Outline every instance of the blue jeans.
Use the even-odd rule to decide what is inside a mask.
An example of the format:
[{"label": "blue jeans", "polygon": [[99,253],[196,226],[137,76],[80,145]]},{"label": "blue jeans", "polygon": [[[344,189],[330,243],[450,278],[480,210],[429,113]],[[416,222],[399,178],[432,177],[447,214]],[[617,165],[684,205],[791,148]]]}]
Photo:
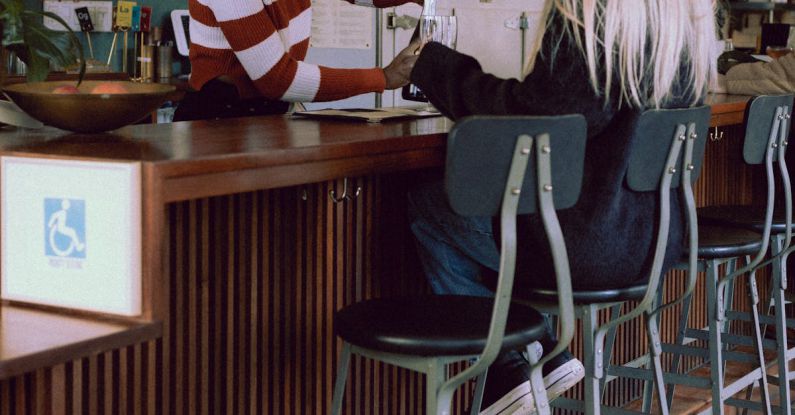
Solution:
[{"label": "blue jeans", "polygon": [[[410,227],[415,236],[419,255],[424,271],[434,293],[440,295],[494,296],[493,292],[482,283],[481,274],[484,267],[498,272],[500,256],[493,234],[491,217],[464,217],[453,212],[447,201],[442,182],[430,182],[421,185],[411,191],[408,196]],[[549,323],[549,316],[545,315],[547,334],[540,342],[545,351],[551,351],[557,342]],[[562,357],[566,360],[572,356],[565,352]]]},{"label": "blue jeans", "polygon": [[490,217],[464,217],[456,214],[450,208],[441,182],[431,182],[422,185],[409,193],[409,217],[411,229],[415,236],[421,263],[434,293],[441,295],[493,296],[494,293],[481,282],[481,272],[483,267],[498,271],[500,254],[494,241]]}]

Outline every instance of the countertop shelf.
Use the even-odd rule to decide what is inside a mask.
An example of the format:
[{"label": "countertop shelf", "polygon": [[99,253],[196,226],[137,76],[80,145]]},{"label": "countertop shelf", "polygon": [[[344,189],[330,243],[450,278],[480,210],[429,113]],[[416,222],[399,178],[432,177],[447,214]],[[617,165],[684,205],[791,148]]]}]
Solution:
[{"label": "countertop shelf", "polygon": [[10,305],[3,303],[0,307],[0,380],[9,378],[45,367],[49,367],[96,354],[156,339],[162,336],[162,324],[158,322],[136,322],[105,320],[93,317],[67,316],[54,311],[46,311]]}]

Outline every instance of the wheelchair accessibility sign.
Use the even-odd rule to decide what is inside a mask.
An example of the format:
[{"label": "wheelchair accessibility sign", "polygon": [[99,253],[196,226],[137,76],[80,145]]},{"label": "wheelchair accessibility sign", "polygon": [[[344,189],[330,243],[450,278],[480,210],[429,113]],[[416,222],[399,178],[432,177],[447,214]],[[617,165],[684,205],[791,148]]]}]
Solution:
[{"label": "wheelchair accessibility sign", "polygon": [[44,237],[45,255],[49,257],[81,259],[86,259],[86,227],[85,200],[60,198],[44,198]]},{"label": "wheelchair accessibility sign", "polygon": [[118,162],[1,156],[0,161],[0,283],[0,299],[126,316],[139,316],[142,312],[142,187],[140,162]]}]

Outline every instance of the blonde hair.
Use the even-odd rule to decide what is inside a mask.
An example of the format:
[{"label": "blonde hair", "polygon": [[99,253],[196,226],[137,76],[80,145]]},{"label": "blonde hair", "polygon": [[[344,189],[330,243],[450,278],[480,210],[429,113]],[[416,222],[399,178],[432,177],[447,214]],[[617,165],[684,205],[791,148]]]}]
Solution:
[{"label": "blonde hair", "polygon": [[[572,36],[587,63],[591,85],[597,94],[604,94],[606,102],[610,99],[610,91],[617,80],[620,86],[620,105],[625,102],[640,108],[660,108],[671,98],[676,83],[682,81],[688,85],[694,104],[704,97],[716,72],[716,60],[712,53],[715,37],[714,0],[547,0],[542,21],[550,22],[552,9],[566,20],[566,36]],[[537,53],[541,46],[546,28],[542,23],[526,71],[532,70]]]}]

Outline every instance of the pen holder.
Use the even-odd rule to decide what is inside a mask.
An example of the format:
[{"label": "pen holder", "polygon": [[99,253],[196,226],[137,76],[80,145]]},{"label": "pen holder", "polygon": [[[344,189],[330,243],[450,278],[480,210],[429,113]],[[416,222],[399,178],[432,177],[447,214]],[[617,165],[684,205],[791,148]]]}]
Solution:
[{"label": "pen holder", "polygon": [[157,47],[157,82],[164,83],[168,83],[172,77],[172,62],[173,46],[167,45],[161,45]]},{"label": "pen holder", "polygon": [[139,69],[140,77],[140,82],[154,82],[154,72],[155,68],[154,59],[155,47],[152,45],[143,45],[140,49],[138,58],[136,58]]}]

